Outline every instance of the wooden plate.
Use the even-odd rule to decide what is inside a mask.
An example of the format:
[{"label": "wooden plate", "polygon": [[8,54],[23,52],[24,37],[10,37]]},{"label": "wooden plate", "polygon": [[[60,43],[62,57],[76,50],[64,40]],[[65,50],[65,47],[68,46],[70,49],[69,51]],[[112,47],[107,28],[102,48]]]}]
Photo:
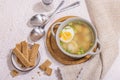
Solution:
[{"label": "wooden plate", "polygon": [[[82,58],[78,59],[74,59],[64,54],[58,47],[54,38],[51,33],[51,27],[54,23],[59,22],[61,22],[69,18],[76,17],[74,16],[66,16],[64,17],[63,17],[57,20],[52,24],[48,30],[46,38],[46,45],[49,52],[52,56],[52,57],[58,61],[59,62],[66,65],[79,64],[84,62],[90,59],[91,57],[91,55],[88,55]],[[57,24],[55,27],[55,33],[56,31],[57,30],[59,26]]]}]

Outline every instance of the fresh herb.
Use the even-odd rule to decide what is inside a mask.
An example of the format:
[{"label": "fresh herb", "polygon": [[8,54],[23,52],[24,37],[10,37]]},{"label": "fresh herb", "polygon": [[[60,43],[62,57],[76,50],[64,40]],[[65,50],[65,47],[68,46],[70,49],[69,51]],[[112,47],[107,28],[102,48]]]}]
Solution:
[{"label": "fresh herb", "polygon": [[63,45],[63,43],[64,42],[60,41],[60,45]]},{"label": "fresh herb", "polygon": [[66,49],[66,52],[71,53],[71,50]]},{"label": "fresh herb", "polygon": [[80,48],[80,50],[76,53],[79,54],[84,54],[86,52],[82,49],[84,48]]},{"label": "fresh herb", "polygon": [[77,23],[80,24],[80,25],[84,23],[80,21]]},{"label": "fresh herb", "polygon": [[70,26],[72,26],[74,24],[71,22],[67,24]]},{"label": "fresh herb", "polygon": [[80,50],[79,52],[78,50],[77,54],[81,54]]},{"label": "fresh herb", "polygon": [[62,31],[60,31],[59,36],[60,38],[62,34]]},{"label": "fresh herb", "polygon": [[76,28],[72,25],[73,26],[69,26],[75,31],[73,32],[77,32]]},{"label": "fresh herb", "polygon": [[93,43],[91,41],[90,46],[93,46]]},{"label": "fresh herb", "polygon": [[60,31],[60,34],[62,34],[62,31]]}]

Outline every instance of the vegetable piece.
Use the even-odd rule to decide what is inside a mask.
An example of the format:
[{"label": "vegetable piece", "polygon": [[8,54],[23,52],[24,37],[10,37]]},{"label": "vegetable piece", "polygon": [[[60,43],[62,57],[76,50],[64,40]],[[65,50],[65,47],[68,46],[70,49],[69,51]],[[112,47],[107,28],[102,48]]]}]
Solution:
[{"label": "vegetable piece", "polygon": [[80,51],[77,52],[77,54],[84,54],[86,52],[82,49],[84,48],[80,48]]},{"label": "vegetable piece", "polygon": [[80,21],[77,23],[81,25],[84,23]]},{"label": "vegetable piece", "polygon": [[74,24],[71,22],[67,24],[70,26]]},{"label": "vegetable piece", "polygon": [[72,53],[72,51],[67,49],[66,51],[69,53]]},{"label": "vegetable piece", "polygon": [[63,43],[64,42],[60,41],[60,45],[63,45]]},{"label": "vegetable piece", "polygon": [[90,46],[93,46],[93,43],[91,41]]}]

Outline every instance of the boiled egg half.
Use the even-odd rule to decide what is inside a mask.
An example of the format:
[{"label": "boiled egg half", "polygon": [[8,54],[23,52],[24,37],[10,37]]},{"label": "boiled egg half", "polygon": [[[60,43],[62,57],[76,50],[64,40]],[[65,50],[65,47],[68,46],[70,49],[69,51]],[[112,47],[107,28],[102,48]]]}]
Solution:
[{"label": "boiled egg half", "polygon": [[59,37],[61,41],[67,43],[71,41],[73,39],[74,35],[74,31],[72,27],[68,26],[67,26],[65,27],[64,27],[62,31],[60,33]]}]

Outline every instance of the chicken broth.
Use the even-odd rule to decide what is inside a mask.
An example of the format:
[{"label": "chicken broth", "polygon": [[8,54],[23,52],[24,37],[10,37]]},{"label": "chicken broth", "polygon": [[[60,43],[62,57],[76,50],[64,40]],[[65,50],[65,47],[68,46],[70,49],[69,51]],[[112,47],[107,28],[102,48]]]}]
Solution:
[{"label": "chicken broth", "polygon": [[83,54],[87,52],[93,45],[94,43],[94,34],[92,29],[87,23],[80,21],[74,21],[69,23],[60,31],[59,36],[60,40],[60,44],[63,49],[69,53],[74,54]]}]

